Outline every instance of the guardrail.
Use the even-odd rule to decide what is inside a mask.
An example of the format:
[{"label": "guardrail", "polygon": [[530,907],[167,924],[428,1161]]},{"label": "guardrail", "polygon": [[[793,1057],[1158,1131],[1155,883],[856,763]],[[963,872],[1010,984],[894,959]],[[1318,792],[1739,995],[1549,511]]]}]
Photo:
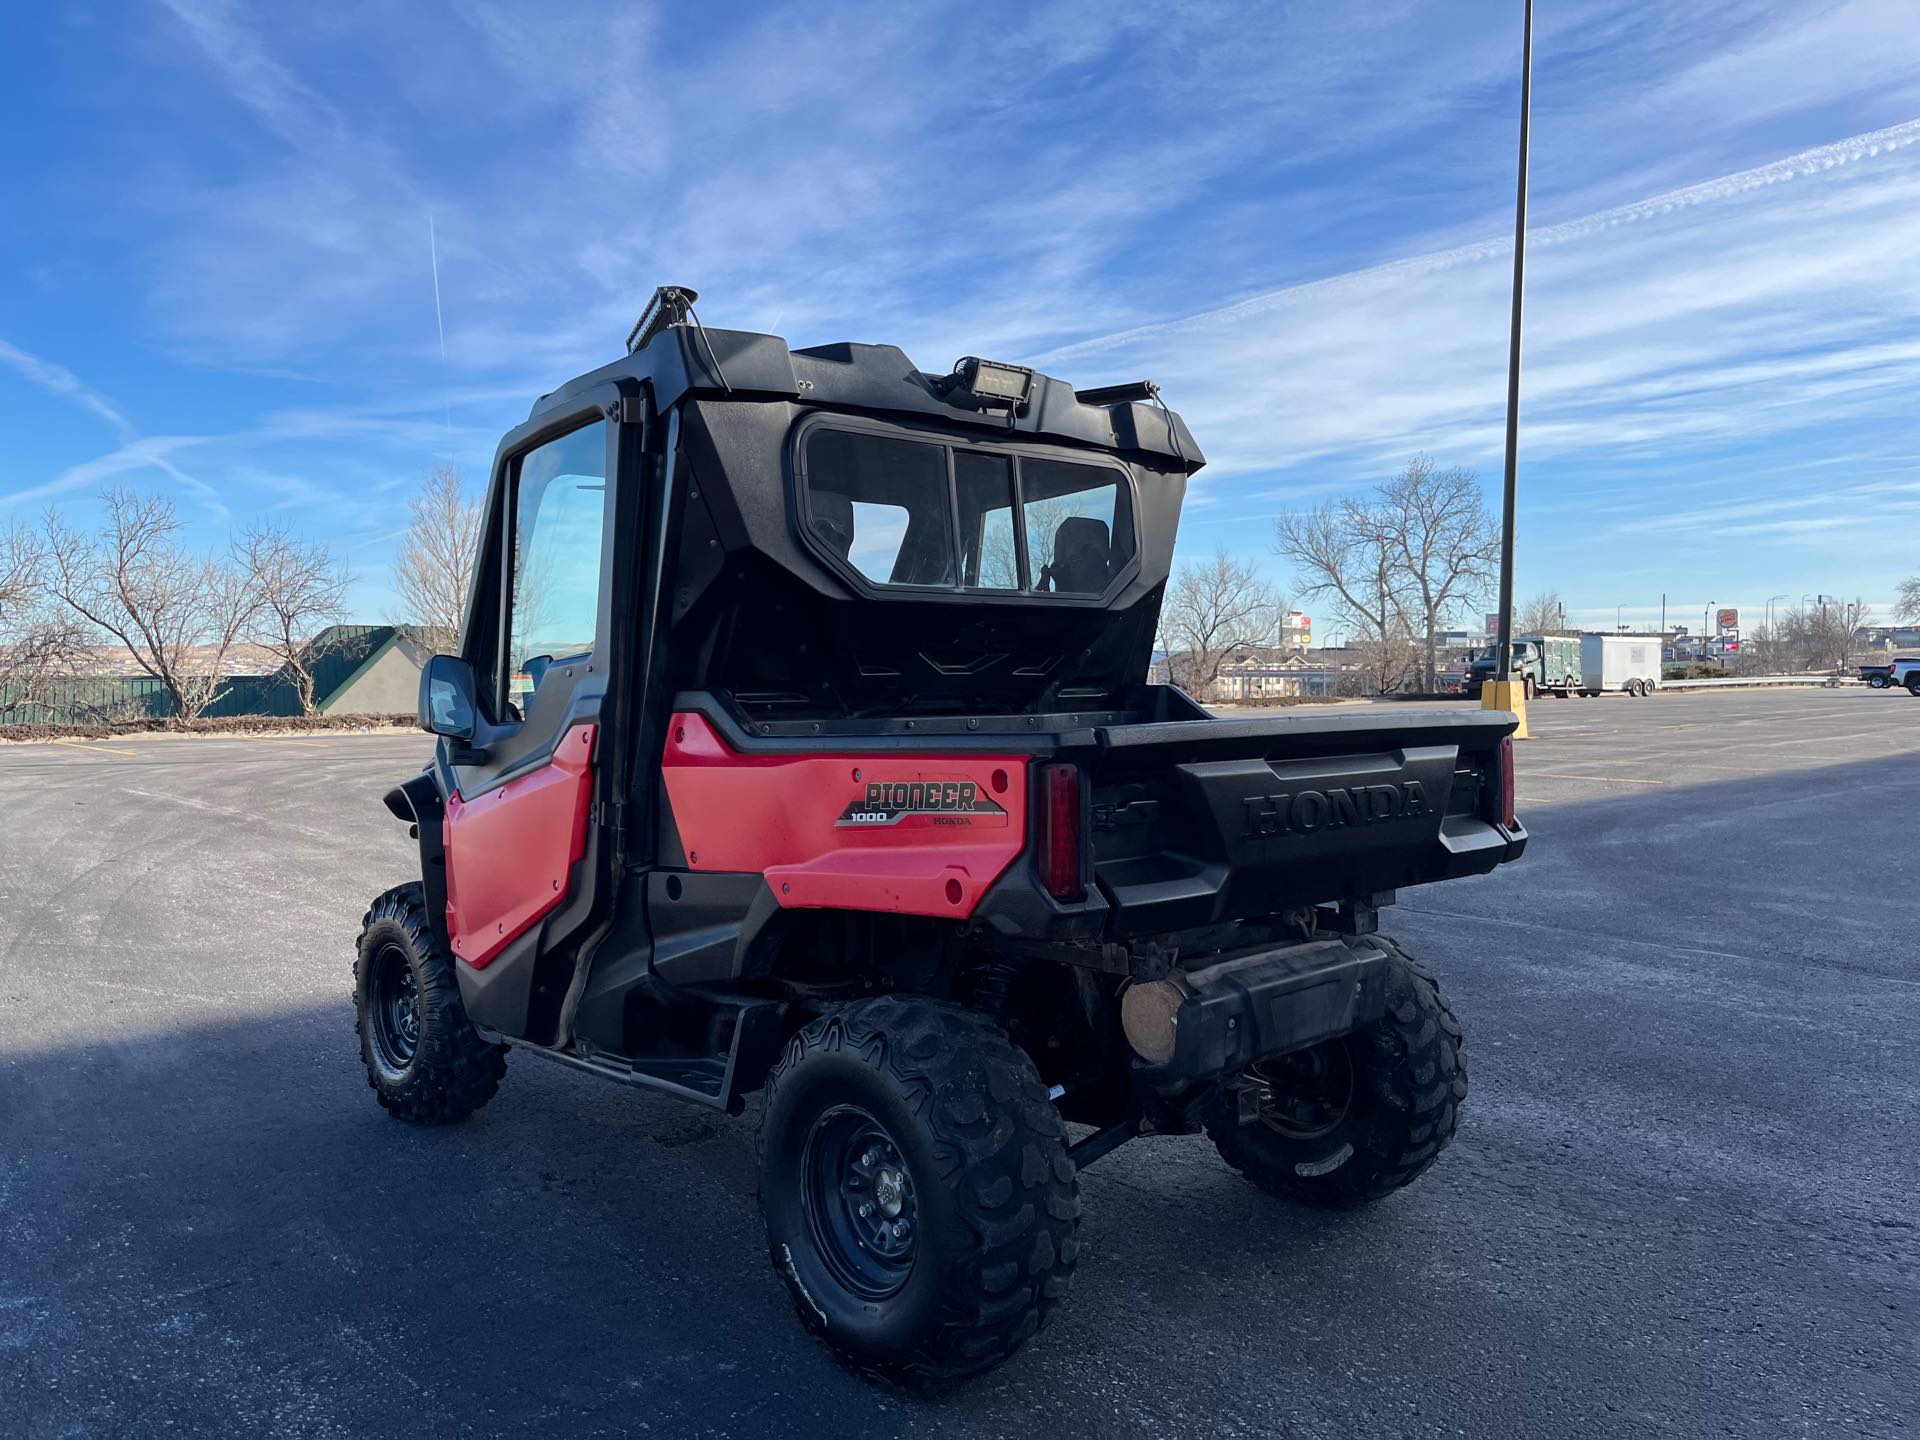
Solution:
[{"label": "guardrail", "polygon": [[1833,688],[1845,685],[1860,685],[1865,683],[1857,677],[1829,675],[1777,675],[1772,676],[1706,678],[1662,680],[1660,689],[1673,689],[1770,686],[1791,686]]}]

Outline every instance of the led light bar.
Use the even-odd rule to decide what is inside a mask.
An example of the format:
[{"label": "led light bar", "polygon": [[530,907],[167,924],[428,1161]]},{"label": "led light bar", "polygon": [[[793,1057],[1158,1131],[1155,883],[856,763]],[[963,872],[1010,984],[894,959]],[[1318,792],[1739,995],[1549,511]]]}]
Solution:
[{"label": "led light bar", "polygon": [[687,287],[667,285],[657,287],[641,317],[628,336],[627,349],[630,354],[640,350],[665,328],[688,323],[692,306],[698,297],[697,292]]},{"label": "led light bar", "polygon": [[1118,403],[1146,403],[1154,400],[1159,394],[1160,386],[1153,380],[1140,381],[1082,390],[1076,389],[1077,399],[1082,403],[1094,405],[1108,405]]},{"label": "led light bar", "polygon": [[954,383],[980,401],[1017,408],[1027,402],[1035,373],[1027,368],[982,360],[976,357],[965,357],[956,364],[953,374]]}]

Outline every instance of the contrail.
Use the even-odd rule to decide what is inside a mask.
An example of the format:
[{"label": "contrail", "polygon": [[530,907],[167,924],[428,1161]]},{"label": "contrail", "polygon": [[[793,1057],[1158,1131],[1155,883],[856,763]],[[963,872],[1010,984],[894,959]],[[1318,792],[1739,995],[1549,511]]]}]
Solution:
[{"label": "contrail", "polygon": [[[1728,199],[1920,143],[1920,118],[1800,152],[1773,162],[1529,232],[1529,246],[1549,245],[1585,238],[1597,232]],[[1099,353],[1145,338],[1181,333],[1284,308],[1387,278],[1422,275],[1512,253],[1512,241],[1488,239],[1270,291],[1234,304],[1167,321],[1157,322],[1062,346],[1036,358],[1042,365]]]},{"label": "contrail", "polygon": [[432,272],[436,319],[443,383],[443,398],[448,446],[447,458],[450,465],[454,459],[450,407],[450,398],[441,296],[437,262],[437,239],[433,215],[429,212],[430,257]]}]

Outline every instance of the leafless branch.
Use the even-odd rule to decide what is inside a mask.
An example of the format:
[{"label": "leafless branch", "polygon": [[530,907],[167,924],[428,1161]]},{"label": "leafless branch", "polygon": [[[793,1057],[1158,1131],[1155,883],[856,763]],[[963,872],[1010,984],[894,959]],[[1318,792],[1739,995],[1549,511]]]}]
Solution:
[{"label": "leafless branch", "polygon": [[181,525],[170,499],[114,487],[101,496],[106,513],[99,529],[91,534],[71,528],[50,510],[44,529],[50,589],[79,620],[117,641],[140,670],[160,681],[181,719],[196,718],[223,693],[228,657],[251,618],[255,604],[243,572],[222,559],[193,553],[180,542]]},{"label": "leafless branch", "polygon": [[0,532],[0,717],[31,708],[52,708],[54,683],[73,675],[86,658],[86,629],[71,612],[53,603],[47,588],[49,560],[44,539],[27,525],[16,522]]},{"label": "leafless branch", "polygon": [[457,645],[471,584],[482,519],[481,507],[464,498],[459,474],[453,467],[442,465],[429,472],[418,495],[409,502],[411,520],[395,561],[394,588],[400,600],[402,622],[419,627],[427,643],[436,651],[452,651]]},{"label": "leafless branch", "polygon": [[325,629],[344,618],[347,573],[324,544],[300,540],[282,526],[257,522],[235,545],[235,559],[252,594],[253,604],[249,638],[275,656],[294,685],[303,714],[315,714],[315,684],[313,666],[322,658]]},{"label": "leafless branch", "polygon": [[1565,633],[1565,623],[1561,597],[1556,590],[1546,590],[1539,593],[1517,608],[1514,622],[1516,634],[1533,635],[1553,635]]},{"label": "leafless branch", "polygon": [[1222,546],[1209,561],[1184,564],[1173,579],[1163,603],[1160,620],[1162,642],[1174,683],[1203,701],[1208,699],[1226,661],[1236,650],[1271,642],[1276,636],[1276,613],[1284,609],[1252,563],[1235,561]]}]

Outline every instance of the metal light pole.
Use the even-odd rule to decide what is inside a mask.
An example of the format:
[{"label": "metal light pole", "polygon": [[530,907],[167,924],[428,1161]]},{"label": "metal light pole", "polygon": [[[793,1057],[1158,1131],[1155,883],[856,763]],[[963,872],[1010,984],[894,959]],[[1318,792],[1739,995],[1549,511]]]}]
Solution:
[{"label": "metal light pole", "polygon": [[1518,425],[1528,173],[1533,0],[1524,0],[1521,102],[1507,400],[1498,631],[1495,684],[1483,693],[1483,704],[1490,708],[1512,709],[1521,717],[1515,736],[1524,738],[1527,734],[1523,691],[1516,695],[1511,668],[1516,507]]}]

